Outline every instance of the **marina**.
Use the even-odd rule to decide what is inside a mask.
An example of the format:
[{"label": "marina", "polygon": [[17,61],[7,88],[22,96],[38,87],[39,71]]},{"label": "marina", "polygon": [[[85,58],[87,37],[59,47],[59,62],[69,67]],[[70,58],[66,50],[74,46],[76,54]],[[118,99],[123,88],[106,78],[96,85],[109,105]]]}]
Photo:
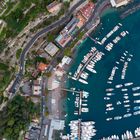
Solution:
[{"label": "marina", "polygon": [[[71,89],[73,87],[80,93],[68,94],[67,95],[70,100],[66,102],[68,107],[67,111],[68,115],[66,119],[67,124],[71,124],[71,120],[77,120],[80,118],[81,122],[95,121],[96,134],[95,132],[89,139],[94,140],[128,140],[132,138],[137,138],[140,134],[140,123],[139,119],[140,115],[140,80],[138,76],[140,72],[139,65],[139,61],[140,57],[139,54],[140,50],[137,44],[138,44],[140,38],[136,36],[139,32],[137,30],[133,31],[132,29],[135,25],[131,24],[131,22],[130,18],[126,19],[123,21],[118,22],[120,17],[116,13],[115,17],[111,12],[101,20],[102,24],[99,33],[89,35],[83,44],[78,48],[79,50],[78,56],[70,70],[71,75],[69,75],[67,89]],[[70,138],[71,136],[71,128],[68,126],[66,126],[66,131]],[[138,22],[135,18],[140,16],[140,14],[138,14],[134,17],[133,21],[137,23]],[[131,40],[135,39],[136,44]],[[130,46],[131,42],[133,42],[133,46]],[[77,137],[81,138],[82,134]],[[133,38],[134,35],[136,38]],[[66,91],[69,93],[70,91]],[[80,129],[81,131],[81,124]]]},{"label": "marina", "polygon": [[74,120],[70,121],[70,125],[69,123],[70,129],[70,135],[64,136],[61,138],[66,137],[72,140],[77,140],[75,139],[80,140],[78,139],[85,140],[89,140],[94,136],[96,135],[96,131],[97,131],[95,128],[95,122],[93,121],[84,121],[84,122],[79,119],[78,120]]}]

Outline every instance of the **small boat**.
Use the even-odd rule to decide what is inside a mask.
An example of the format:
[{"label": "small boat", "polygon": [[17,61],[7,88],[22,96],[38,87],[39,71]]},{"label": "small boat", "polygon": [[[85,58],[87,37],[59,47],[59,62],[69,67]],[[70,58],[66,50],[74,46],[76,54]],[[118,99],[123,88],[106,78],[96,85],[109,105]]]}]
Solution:
[{"label": "small boat", "polygon": [[108,97],[104,97],[104,100],[110,100],[110,98]]},{"label": "small boat", "polygon": [[74,115],[78,115],[78,112],[74,112]]},{"label": "small boat", "polygon": [[124,86],[121,84],[115,86],[116,88],[120,88]]},{"label": "small boat", "polygon": [[112,84],[112,81],[107,81],[108,84]]},{"label": "small boat", "polygon": [[114,107],[110,107],[106,108],[106,111],[109,111],[114,110]]},{"label": "small boat", "polygon": [[133,87],[132,90],[135,91],[140,89],[139,85],[138,87]]},{"label": "small boat", "polygon": [[123,106],[127,108],[131,106],[128,104],[127,104]]},{"label": "small boat", "polygon": [[140,114],[140,110],[133,113],[135,115],[139,115]]},{"label": "small boat", "polygon": [[125,59],[125,57],[121,56],[121,59]]},{"label": "small boat", "polygon": [[82,98],[88,98],[89,94],[89,93],[85,91],[81,92],[83,93],[82,96]]},{"label": "small boat", "polygon": [[126,55],[128,54],[124,53],[123,52],[124,56],[128,56]]},{"label": "small boat", "polygon": [[130,63],[131,59],[132,58],[127,58],[127,62],[128,60]]},{"label": "small boat", "polygon": [[127,113],[130,112],[130,108],[127,108]]},{"label": "small boat", "polygon": [[84,84],[88,84],[88,82],[82,79],[79,79],[79,83],[80,82]]},{"label": "small boat", "polygon": [[128,33],[130,32],[126,31],[127,34],[130,34]]},{"label": "small boat", "polygon": [[106,107],[111,107],[113,105],[111,104],[107,104]]},{"label": "small boat", "polygon": [[127,100],[129,97],[127,96],[122,97]]},{"label": "small boat", "polygon": [[121,102],[119,101],[118,100],[116,104],[118,105],[121,105]]},{"label": "small boat", "polygon": [[106,121],[111,121],[113,119],[111,118],[107,118]]},{"label": "small boat", "polygon": [[88,108],[81,108],[81,111],[86,113],[90,111],[89,110]]},{"label": "small boat", "polygon": [[128,55],[131,57],[133,57],[133,55],[131,54]]},{"label": "small boat", "polygon": [[140,96],[140,93],[133,93],[133,96]]},{"label": "small boat", "polygon": [[126,32],[124,31],[123,31],[120,33],[122,37],[125,37],[126,36]]},{"label": "small boat", "polygon": [[114,117],[114,120],[118,120],[122,119],[122,116],[118,116]]},{"label": "small boat", "polygon": [[129,83],[125,83],[124,86],[129,86],[134,84],[131,82]]},{"label": "small boat", "polygon": [[124,115],[123,118],[127,118],[132,116],[132,114],[130,113],[128,113]]},{"label": "small boat", "polygon": [[82,106],[87,106],[87,104],[82,104]]},{"label": "small boat", "polygon": [[79,108],[77,107],[79,107],[79,103],[75,101],[75,107]]},{"label": "small boat", "polygon": [[122,62],[124,62],[124,60],[122,59],[119,60]]},{"label": "small boat", "polygon": [[121,91],[128,91],[128,89],[121,89]]},{"label": "small boat", "polygon": [[140,100],[134,100],[134,103],[140,103]]},{"label": "small boat", "polygon": [[131,101],[129,100],[126,100],[122,102],[126,103],[129,103]]},{"label": "small boat", "polygon": [[113,88],[109,88],[105,90],[107,91],[106,92],[115,90]]},{"label": "small boat", "polygon": [[97,73],[96,70],[93,69],[87,66],[86,69],[93,73]]},{"label": "small boat", "polygon": [[74,77],[71,77],[71,79],[76,80],[78,80]]},{"label": "small boat", "polygon": [[105,95],[110,96],[115,95],[115,93],[108,93]]},{"label": "small boat", "polygon": [[128,51],[124,51],[127,53],[128,53]]},{"label": "small boat", "polygon": [[117,23],[121,26],[123,25],[121,23]]},{"label": "small boat", "polygon": [[124,96],[124,99],[128,100],[126,99],[130,98],[128,96]]},{"label": "small boat", "polygon": [[124,96],[128,96],[128,93],[125,93]]},{"label": "small boat", "polygon": [[137,111],[135,110],[140,110],[140,106],[136,106],[132,109],[134,110]]}]

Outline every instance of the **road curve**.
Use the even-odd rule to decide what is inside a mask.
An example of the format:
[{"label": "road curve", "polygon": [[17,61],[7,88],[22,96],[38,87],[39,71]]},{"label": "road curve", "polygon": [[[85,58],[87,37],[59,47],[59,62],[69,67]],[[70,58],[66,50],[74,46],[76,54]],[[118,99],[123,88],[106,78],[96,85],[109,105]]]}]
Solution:
[{"label": "road curve", "polygon": [[64,17],[63,17],[57,21],[48,26],[40,31],[34,35],[32,39],[31,39],[23,50],[20,57],[19,64],[20,68],[18,73],[9,91],[9,92],[14,94],[15,92],[16,94],[16,89],[17,89],[21,81],[23,74],[24,74],[25,60],[27,54],[30,49],[39,37],[40,37],[46,33],[47,33],[52,30],[63,24],[68,20],[70,19],[70,17],[77,7],[81,5],[85,0],[81,0],[76,4],[66,13]]}]

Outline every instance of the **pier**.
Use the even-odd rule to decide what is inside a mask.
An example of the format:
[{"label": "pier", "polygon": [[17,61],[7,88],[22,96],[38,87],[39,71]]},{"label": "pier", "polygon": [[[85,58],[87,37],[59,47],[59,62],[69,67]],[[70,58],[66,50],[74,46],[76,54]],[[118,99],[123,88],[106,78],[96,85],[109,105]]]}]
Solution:
[{"label": "pier", "polygon": [[62,88],[61,90],[70,92],[74,93],[78,93],[80,95],[79,104],[79,108],[78,113],[79,111],[79,115],[81,115],[81,109],[82,101],[83,91],[78,91],[71,89]]},{"label": "pier", "polygon": [[79,94],[83,91],[78,91],[71,89],[62,88],[61,90],[70,92],[75,93],[79,93]]},{"label": "pier", "polygon": [[80,92],[80,96],[79,105],[79,115],[81,115],[81,111],[82,99],[82,92]]},{"label": "pier", "polygon": [[81,140],[81,120],[79,118],[78,129],[78,140]]},{"label": "pier", "polygon": [[79,73],[77,77],[77,80],[80,76],[80,75],[88,64],[97,53],[97,50],[88,60],[84,66],[82,68]]},{"label": "pier", "polygon": [[102,45],[102,43],[98,41],[93,38],[87,33],[85,34],[93,41],[97,44]]}]

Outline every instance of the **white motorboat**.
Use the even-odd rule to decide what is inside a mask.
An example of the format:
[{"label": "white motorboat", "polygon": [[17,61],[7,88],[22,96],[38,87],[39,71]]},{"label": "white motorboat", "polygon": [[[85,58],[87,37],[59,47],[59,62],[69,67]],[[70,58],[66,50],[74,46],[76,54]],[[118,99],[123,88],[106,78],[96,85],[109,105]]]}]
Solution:
[{"label": "white motorboat", "polygon": [[107,118],[106,121],[111,121],[113,119],[111,118]]},{"label": "white motorboat", "polygon": [[120,88],[124,86],[121,84],[115,86],[116,88]]},{"label": "white motorboat", "polygon": [[110,88],[106,89],[106,92],[109,92],[114,90],[114,88]]},{"label": "white motorboat", "polygon": [[129,82],[131,83],[125,83],[124,86],[128,86],[133,85],[133,82]]},{"label": "white motorboat", "polygon": [[84,84],[88,84],[88,82],[82,79],[79,79],[79,83],[80,82]]},{"label": "white motorboat", "polygon": [[133,115],[131,113],[127,113],[126,115],[125,113],[123,117],[126,118],[131,117]]},{"label": "white motorboat", "polygon": [[89,110],[88,108],[81,108],[81,111],[86,113],[90,111]]}]

